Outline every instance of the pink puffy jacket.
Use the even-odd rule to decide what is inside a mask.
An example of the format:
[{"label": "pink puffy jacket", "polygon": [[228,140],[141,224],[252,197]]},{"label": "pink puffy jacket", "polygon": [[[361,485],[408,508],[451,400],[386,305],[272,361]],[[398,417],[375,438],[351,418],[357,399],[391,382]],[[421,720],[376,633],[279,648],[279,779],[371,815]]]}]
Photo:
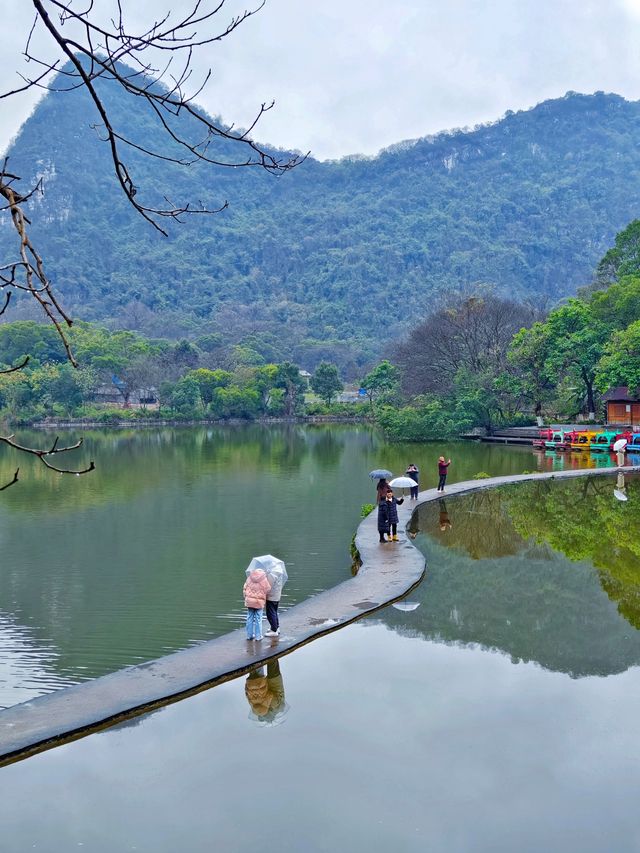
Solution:
[{"label": "pink puffy jacket", "polygon": [[243,588],[245,607],[258,609],[265,608],[267,593],[271,590],[271,585],[263,569],[255,569],[249,576],[246,581]]}]

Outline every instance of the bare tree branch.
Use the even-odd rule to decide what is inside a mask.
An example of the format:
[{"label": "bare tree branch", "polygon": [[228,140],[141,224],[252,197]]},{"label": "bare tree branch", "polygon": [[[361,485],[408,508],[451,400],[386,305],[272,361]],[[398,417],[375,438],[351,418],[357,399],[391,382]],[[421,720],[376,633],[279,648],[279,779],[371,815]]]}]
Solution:
[{"label": "bare tree branch", "polygon": [[[31,242],[27,232],[28,220],[23,211],[21,206],[30,195],[22,196],[13,189],[12,182],[15,176],[9,175],[9,180],[6,179],[6,170],[4,166],[0,174],[0,195],[8,202],[7,206],[11,214],[12,221],[20,240],[20,261],[3,267],[11,271],[8,276],[0,270],[0,289],[11,287],[26,291],[34,298],[57,331],[63,344],[68,359],[74,367],[79,366],[72,353],[68,339],[65,334],[64,327],[72,327],[72,321],[62,308],[53,292],[51,285],[45,273],[42,259]],[[23,283],[16,280],[17,271],[25,274]]]},{"label": "bare tree branch", "polygon": [[3,491],[18,482],[18,478],[19,470],[21,469],[17,468],[15,472],[12,480],[1,487],[0,486],[0,491]]},{"label": "bare tree branch", "polygon": [[89,472],[95,470],[95,464],[91,460],[89,466],[83,469],[65,469],[59,468],[49,463],[46,457],[75,450],[82,446],[84,439],[80,439],[76,444],[70,446],[59,448],[57,446],[59,440],[57,436],[50,450],[41,450],[20,445],[13,440],[15,436],[12,435],[8,436],[0,436],[0,441],[18,451],[36,456],[47,468],[62,474],[70,474],[81,475]]},{"label": "bare tree branch", "polygon": [[[170,202],[166,208],[145,204],[130,168],[121,156],[121,146],[131,147],[149,156],[181,165],[188,165],[198,161],[229,168],[257,166],[274,175],[280,175],[303,162],[307,155],[280,155],[258,145],[250,136],[262,116],[273,107],[273,102],[262,104],[247,129],[236,131],[215,121],[193,105],[193,99],[199,95],[211,76],[209,69],[201,83],[189,94],[184,87],[191,80],[193,51],[223,40],[264,7],[264,0],[254,8],[233,16],[221,29],[209,30],[225,4],[225,0],[217,0],[210,9],[203,0],[195,0],[188,11],[174,20],[172,10],[139,33],[129,32],[120,0],[116,0],[117,13],[106,27],[94,19],[94,3],[90,2],[77,10],[72,0],[32,0],[36,17],[25,48],[25,58],[45,68],[40,75],[26,81],[24,86],[0,96],[4,97],[35,87],[59,91],[70,91],[81,86],[86,89],[99,116],[117,180],[129,202],[139,214],[161,233],[167,233],[161,223],[164,218],[179,221],[186,214],[218,212],[227,206],[226,202],[209,207],[180,201]],[[100,79],[115,82],[128,94],[143,100],[152,111],[169,140],[184,151],[184,155],[158,151],[131,138],[114,125],[100,90],[96,84]],[[43,26],[71,67],[59,69],[60,59],[48,64],[31,53],[32,34],[38,25]],[[214,140],[229,142],[246,155],[238,157],[216,156],[209,151]],[[67,87],[49,86],[41,83],[53,69],[74,83]],[[147,52],[158,55],[168,52],[169,58],[160,72],[145,56]],[[182,55],[182,66],[175,75],[172,70],[173,57]],[[189,135],[199,127],[202,138],[194,142]],[[66,25],[72,26],[73,33],[62,33]]]}]

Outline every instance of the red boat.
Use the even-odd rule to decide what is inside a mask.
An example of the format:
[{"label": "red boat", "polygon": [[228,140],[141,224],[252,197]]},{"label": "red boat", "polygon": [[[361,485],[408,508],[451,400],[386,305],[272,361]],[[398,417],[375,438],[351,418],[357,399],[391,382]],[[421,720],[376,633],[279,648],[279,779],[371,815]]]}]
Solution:
[{"label": "red boat", "polygon": [[546,445],[546,442],[551,440],[554,431],[548,428],[539,430],[539,438],[534,438],[532,443],[534,448],[545,449]]}]

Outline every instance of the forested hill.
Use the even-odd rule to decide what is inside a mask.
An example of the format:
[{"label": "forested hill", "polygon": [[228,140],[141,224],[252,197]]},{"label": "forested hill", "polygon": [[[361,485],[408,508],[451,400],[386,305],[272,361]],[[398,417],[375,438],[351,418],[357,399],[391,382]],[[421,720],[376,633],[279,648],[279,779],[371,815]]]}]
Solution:
[{"label": "forested hill", "polygon": [[[76,316],[157,335],[184,336],[220,333],[228,343],[243,342],[272,361],[289,357],[311,370],[322,356],[345,366],[376,355],[439,302],[439,294],[487,283],[509,294],[554,302],[591,279],[594,268],[621,228],[640,215],[640,103],[602,93],[589,96],[571,94],[469,131],[457,131],[399,144],[373,158],[353,157],[323,163],[312,159],[279,179],[255,169],[176,168],[128,150],[127,159],[144,199],[202,200],[213,207],[228,199],[231,207],[219,215],[194,217],[161,238],[129,208],[113,178],[107,147],[90,127],[96,120],[84,91],[47,96],[22,128],[10,151],[10,169],[28,181],[43,176],[45,196],[32,204],[33,233],[57,287]],[[106,83],[104,93],[115,119],[135,128],[133,137],[158,148],[158,131],[145,114]],[[4,257],[10,230],[5,214],[0,214],[0,238]]]}]

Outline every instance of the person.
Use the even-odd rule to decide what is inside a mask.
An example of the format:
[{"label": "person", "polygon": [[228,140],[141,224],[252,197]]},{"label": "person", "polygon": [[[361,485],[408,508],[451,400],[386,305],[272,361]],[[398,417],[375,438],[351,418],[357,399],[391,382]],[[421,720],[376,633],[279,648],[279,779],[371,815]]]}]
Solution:
[{"label": "person", "polygon": [[246,580],[243,589],[244,598],[247,609],[246,628],[247,640],[262,640],[262,620],[267,594],[272,588],[264,569],[254,569]]},{"label": "person", "polygon": [[444,492],[444,489],[449,466],[451,463],[451,459],[445,462],[444,456],[440,456],[438,462],[439,477],[439,481],[437,491]]},{"label": "person", "polygon": [[439,527],[442,532],[446,532],[448,530],[452,527],[452,523],[449,516],[446,505],[445,500],[441,499],[439,501]]},{"label": "person", "polygon": [[376,505],[379,505],[384,498],[388,489],[390,488],[388,483],[385,478],[381,478],[377,484],[376,497]]},{"label": "person", "polygon": [[[378,507],[378,530],[381,544],[387,541],[398,541],[397,530],[398,518],[397,505],[402,504],[405,498],[396,499],[391,488],[389,488],[384,498],[380,503]],[[389,538],[385,540],[385,532]]]},{"label": "person", "polygon": [[419,482],[419,469],[412,462],[408,467],[406,471],[406,476],[413,480],[416,484],[415,487],[410,487],[410,500],[418,500]]},{"label": "person", "polygon": [[277,725],[288,709],[285,699],[285,694],[282,676],[280,670],[279,659],[267,662],[266,677],[264,667],[260,667],[250,672],[245,683],[245,694],[251,710],[250,717],[264,725]]},{"label": "person", "polygon": [[268,574],[268,578],[271,584],[271,589],[267,595],[266,604],[266,614],[270,629],[264,633],[266,637],[278,637],[280,633],[278,610],[283,588],[286,581],[284,575],[280,572]]}]

